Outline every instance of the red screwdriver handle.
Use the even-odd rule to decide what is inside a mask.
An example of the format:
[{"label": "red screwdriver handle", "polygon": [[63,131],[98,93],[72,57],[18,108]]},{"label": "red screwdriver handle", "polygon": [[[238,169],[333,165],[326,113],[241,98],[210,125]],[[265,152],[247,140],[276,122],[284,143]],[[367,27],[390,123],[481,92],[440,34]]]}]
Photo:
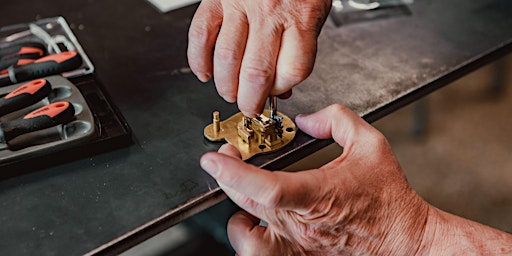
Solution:
[{"label": "red screwdriver handle", "polygon": [[61,53],[49,55],[38,59],[33,63],[39,63],[50,62],[52,61],[61,64],[77,56],[79,54],[76,52],[61,52]]},{"label": "red screwdriver handle", "polygon": [[14,58],[19,59],[24,58],[33,59],[37,59],[43,57],[46,53],[46,48],[43,44],[32,42],[28,42],[26,43],[22,43],[6,47],[0,48],[0,59],[3,60]]},{"label": "red screwdriver handle", "polygon": [[61,52],[61,53],[49,55],[42,58],[38,59],[32,63],[20,66],[15,66],[9,69],[9,75],[11,82],[21,82],[34,79],[58,74],[78,68],[82,65],[82,60],[80,56],[77,52]]},{"label": "red screwdriver handle", "polygon": [[32,105],[40,101],[46,97],[51,93],[52,89],[50,82],[45,79],[37,79],[22,85],[4,97],[0,98],[0,117],[7,114],[21,109]]},{"label": "red screwdriver handle", "polygon": [[7,142],[21,135],[33,132],[63,124],[69,123],[75,119],[75,111],[73,106],[70,102],[64,101],[56,102],[42,107],[30,113],[23,118],[1,123],[0,127],[3,131],[4,135],[4,140]]},{"label": "red screwdriver handle", "polygon": [[8,74],[8,68],[11,66],[20,66],[32,63],[36,60],[35,59],[19,58],[12,58],[10,59],[0,60],[0,75],[3,75]]}]

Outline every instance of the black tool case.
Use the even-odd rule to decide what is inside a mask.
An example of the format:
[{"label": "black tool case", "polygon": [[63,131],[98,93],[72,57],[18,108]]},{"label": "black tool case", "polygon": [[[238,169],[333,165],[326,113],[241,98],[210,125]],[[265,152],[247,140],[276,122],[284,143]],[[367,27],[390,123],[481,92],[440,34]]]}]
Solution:
[{"label": "black tool case", "polygon": [[[75,120],[69,123],[20,136],[8,142],[9,147],[0,150],[0,179],[3,179],[42,169],[47,167],[82,158],[130,145],[132,142],[131,131],[123,116],[114,104],[105,89],[95,75],[93,65],[77,40],[63,17],[44,19],[29,23],[0,27],[0,48],[5,48],[17,44],[31,42],[39,43],[47,47],[48,53],[57,53],[61,51],[75,51],[81,56],[82,62],[80,67],[64,73],[41,77],[52,83],[52,93],[45,99],[31,106],[0,117],[0,122],[2,122],[21,117],[38,107],[60,100],[66,100],[73,104],[75,111]],[[4,96],[25,82],[0,87],[0,96]]]}]

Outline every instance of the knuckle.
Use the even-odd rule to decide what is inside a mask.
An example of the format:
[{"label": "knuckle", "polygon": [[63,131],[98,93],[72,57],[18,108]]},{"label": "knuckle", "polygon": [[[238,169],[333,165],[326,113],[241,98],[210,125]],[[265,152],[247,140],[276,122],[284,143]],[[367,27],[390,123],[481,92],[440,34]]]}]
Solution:
[{"label": "knuckle", "polygon": [[272,65],[268,64],[262,64],[258,61],[249,61],[249,64],[243,66],[241,70],[241,77],[250,84],[263,87],[262,89],[266,89],[271,83],[273,79],[274,73],[274,69]]},{"label": "knuckle", "polygon": [[303,4],[299,11],[300,15],[296,22],[298,27],[301,31],[313,33],[313,34],[318,36],[327,17],[330,10],[330,5],[327,7],[321,4],[320,5],[316,4]]},{"label": "knuckle", "polygon": [[215,50],[215,57],[214,55],[215,60],[228,65],[238,65],[240,61],[242,58],[240,51],[233,49],[225,47],[216,47]]},{"label": "knuckle", "polygon": [[292,65],[292,66],[284,68],[279,74],[282,78],[288,85],[288,87],[291,87],[296,85],[303,81],[311,74],[312,70],[313,69],[308,66],[302,65]]},{"label": "knuckle", "polygon": [[208,29],[199,21],[194,21],[190,27],[189,32],[189,44],[195,46],[199,46],[207,44],[209,37]]},{"label": "knuckle", "polygon": [[347,111],[351,111],[348,108],[343,105],[339,104],[333,104],[328,107],[329,112],[331,112],[333,114],[340,115],[338,114],[345,115],[346,115]]},{"label": "knuckle", "polygon": [[385,136],[377,130],[376,129],[372,129],[370,132],[370,142],[373,147],[374,148],[378,151],[383,151],[387,150],[389,144]]},{"label": "knuckle", "polygon": [[228,171],[222,171],[225,169],[221,167],[221,171],[218,174],[216,178],[217,180],[222,181],[227,184],[235,184],[239,182],[240,182],[240,177],[232,174]]},{"label": "knuckle", "polygon": [[375,129],[371,129],[373,130],[373,134],[376,142],[377,143],[380,145],[387,145],[388,143],[387,139],[382,133]]},{"label": "knuckle", "polygon": [[275,13],[276,9],[282,4],[282,0],[264,0],[262,6],[262,11],[265,13]]},{"label": "knuckle", "polygon": [[189,63],[190,67],[194,70],[198,70],[202,68],[202,61],[203,54],[202,50],[206,45],[205,41],[207,36],[205,31],[201,31],[197,28],[190,27],[192,28],[189,31],[189,42],[187,52],[187,56]]},{"label": "knuckle", "polygon": [[283,196],[283,190],[282,186],[277,183],[273,182],[268,187],[265,199],[263,203],[263,204],[269,208],[273,209],[274,208],[278,208],[282,200]]}]

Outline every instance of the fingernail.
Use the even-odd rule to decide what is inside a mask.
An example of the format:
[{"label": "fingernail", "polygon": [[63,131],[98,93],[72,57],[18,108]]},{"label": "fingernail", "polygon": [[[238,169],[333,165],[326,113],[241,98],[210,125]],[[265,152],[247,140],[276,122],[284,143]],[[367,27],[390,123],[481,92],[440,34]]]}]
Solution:
[{"label": "fingernail", "polygon": [[211,175],[214,177],[216,177],[217,176],[219,172],[219,168],[216,162],[210,159],[201,159],[200,166]]},{"label": "fingernail", "polygon": [[310,115],[308,114],[298,114],[296,117],[296,119],[300,119],[305,118]]},{"label": "fingernail", "polygon": [[292,90],[289,90],[289,91],[279,95],[277,96],[281,99],[287,99],[291,97],[292,95]]},{"label": "fingernail", "polygon": [[209,81],[211,77],[211,75],[207,73],[197,73],[197,75],[196,75],[201,82],[205,83]]}]

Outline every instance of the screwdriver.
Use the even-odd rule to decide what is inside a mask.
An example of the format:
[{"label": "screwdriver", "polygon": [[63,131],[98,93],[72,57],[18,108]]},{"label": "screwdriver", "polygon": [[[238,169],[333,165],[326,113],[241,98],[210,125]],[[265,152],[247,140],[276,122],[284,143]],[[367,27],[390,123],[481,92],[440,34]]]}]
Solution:
[{"label": "screwdriver", "polygon": [[0,147],[2,149],[8,147],[7,143],[11,140],[21,135],[41,130],[63,124],[69,123],[75,119],[75,111],[73,106],[70,102],[64,101],[60,101],[42,107],[33,111],[22,118],[0,123],[0,143],[4,143]]},{"label": "screwdriver", "polygon": [[276,115],[277,115],[277,97],[275,96],[269,96],[268,101],[269,99],[269,108],[270,112],[269,115],[270,119],[274,120]]},{"label": "screwdriver", "polygon": [[42,57],[46,55],[46,48],[43,44],[32,42],[23,43],[0,48],[0,60],[4,60],[16,58],[17,59],[37,59]]},{"label": "screwdriver", "polygon": [[46,50],[43,44],[37,43],[23,43],[21,44],[14,45],[4,48],[0,48],[0,75],[4,74],[8,74],[7,68],[11,66],[20,65],[25,65],[31,63],[40,58],[46,55]]},{"label": "screwdriver", "polygon": [[35,60],[36,59],[18,58],[9,58],[11,59],[0,60],[0,75],[8,75],[8,68],[11,66],[19,66],[29,64],[34,62]]},{"label": "screwdriver", "polygon": [[13,83],[17,83],[47,76],[59,74],[68,71],[72,70],[81,66],[82,62],[80,55],[76,52],[61,52],[61,53],[49,55],[36,60],[32,63],[19,66],[12,66],[8,68],[8,74],[4,75],[0,75],[0,86],[4,86]]},{"label": "screwdriver", "polygon": [[45,79],[38,79],[21,85],[11,92],[5,96],[0,99],[0,117],[10,113],[24,108],[32,105],[40,101],[48,96],[52,91],[52,87],[49,81]]}]

